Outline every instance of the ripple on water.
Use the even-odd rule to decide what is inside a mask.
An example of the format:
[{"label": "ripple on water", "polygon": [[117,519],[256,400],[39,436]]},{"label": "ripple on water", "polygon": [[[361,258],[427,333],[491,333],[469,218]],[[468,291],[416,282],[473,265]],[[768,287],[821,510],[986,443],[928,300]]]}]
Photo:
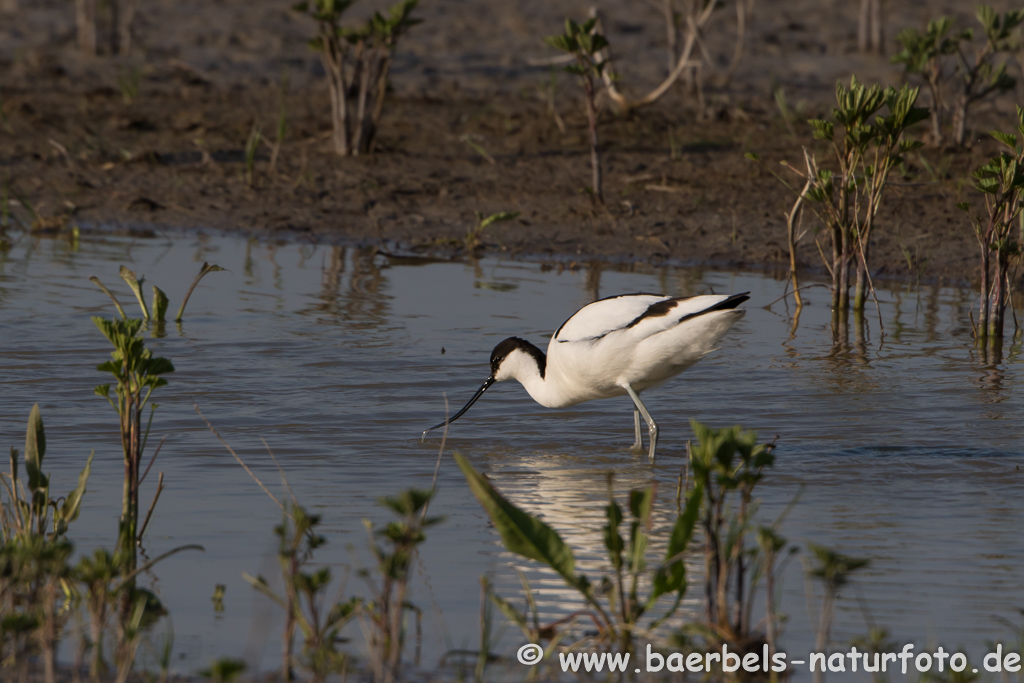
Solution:
[{"label": "ripple on water", "polygon": [[[75,252],[65,242],[24,239],[0,257],[0,405],[4,443],[19,445],[30,405],[39,401],[46,424],[55,488],[70,487],[89,448],[98,451],[83,511],[73,533],[80,551],[112,542],[119,510],[121,458],[110,407],[91,390],[106,379],[94,369],[109,353],[89,317],[113,312],[106,297],[86,279],[98,274],[130,311],[136,305],[116,276],[122,263],[169,293],[172,312],[204,259],[229,269],[204,278],[190,302],[185,321],[148,342],[178,368],[157,396],[156,437],[166,439],[156,466],[168,483],[150,529],[150,556],[183,543],[204,543],[206,554],[175,557],[160,566],[157,588],[172,611],[182,671],[195,671],[215,657],[267,650],[261,665],[274,666],[276,616],[241,579],[241,573],[273,573],[275,505],[259,490],[197,417],[194,403],[275,494],[284,495],[270,446],[302,501],[323,516],[328,542],[317,557],[335,566],[368,562],[362,520],[386,521],[379,497],[432,482],[440,434],[419,443],[425,429],[460,407],[486,376],[490,348],[510,334],[541,343],[572,312],[594,298],[620,292],[660,290],[675,294],[752,290],[748,313],[715,354],[644,399],[663,431],[656,466],[629,454],[633,417],[625,397],[551,412],[534,404],[519,387],[497,385],[448,434],[448,451],[462,451],[513,501],[551,523],[576,550],[579,567],[596,577],[604,566],[601,531],[610,470],[620,501],[629,489],[657,482],[656,532],[670,527],[691,416],[716,426],[741,423],[768,438],[778,435],[777,466],[760,487],[764,520],[775,519],[801,491],[781,530],[793,542],[815,541],[873,561],[843,594],[835,633],[838,641],[866,632],[868,621],[887,626],[898,641],[939,642],[982,652],[984,641],[1010,635],[998,618],[1020,621],[1014,609],[1024,604],[1022,520],[1022,410],[1017,356],[986,368],[971,351],[968,312],[972,297],[958,290],[897,288],[882,294],[883,341],[872,315],[868,334],[833,343],[825,290],[814,289],[794,336],[782,303],[763,309],[785,286],[765,276],[676,269],[646,272],[552,270],[521,263],[397,265],[367,249],[267,244],[226,237],[144,239],[85,234]],[[428,609],[428,662],[450,644],[477,643],[479,575],[490,574],[502,595],[519,595],[518,567],[544,596],[543,613],[553,619],[578,605],[557,579],[504,552],[453,462],[444,458],[432,512],[447,516],[422,549],[430,586],[417,584],[413,598]],[[784,579],[783,609],[791,615],[784,641],[791,651],[809,650],[813,641],[800,562],[792,562]],[[215,616],[208,601],[216,582],[228,585],[226,613]],[[688,562],[695,585],[702,569],[697,555]],[[696,588],[685,609],[698,610]]]}]

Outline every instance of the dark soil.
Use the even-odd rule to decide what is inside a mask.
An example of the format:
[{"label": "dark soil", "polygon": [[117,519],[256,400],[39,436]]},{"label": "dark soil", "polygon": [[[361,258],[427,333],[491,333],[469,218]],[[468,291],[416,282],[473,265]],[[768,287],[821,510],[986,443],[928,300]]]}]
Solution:
[{"label": "dark soil", "polygon": [[[559,31],[564,15],[583,17],[589,5],[583,2],[427,0],[417,12],[424,20],[401,45],[375,155],[341,159],[330,150],[327,86],[316,56],[303,42],[313,34],[312,22],[290,11],[286,0],[147,0],[141,4],[133,55],[83,58],[74,45],[73,4],[67,0],[0,0],[0,179],[9,185],[13,215],[40,228],[111,226],[234,229],[272,238],[383,244],[390,252],[423,251],[455,256],[480,215],[518,210],[519,218],[487,228],[481,253],[564,259],[691,263],[751,269],[788,268],[784,216],[795,197],[769,171],[784,172],[778,161],[799,162],[805,144],[823,160],[828,150],[812,140],[805,118],[828,114],[837,79],[899,84],[903,73],[883,56],[856,53],[856,4],[807,0],[757,4],[744,58],[730,84],[724,82],[736,27],[731,6],[720,10],[707,35],[706,101],[702,108],[682,84],[653,106],[620,116],[606,106],[600,122],[607,204],[596,206],[586,188],[591,178],[580,87],[569,77],[530,60],[552,56],[540,37]],[[878,275],[962,281],[974,279],[979,250],[971,226],[954,204],[963,199],[981,200],[968,181],[970,171],[996,147],[981,131],[1013,128],[1013,95],[972,109],[973,143],[969,150],[925,149],[908,159],[885,201],[870,258]],[[602,8],[624,89],[638,96],[657,83],[665,71],[664,27],[657,12],[643,2],[614,2]],[[975,23],[961,1],[886,3],[888,52],[898,31],[947,12],[965,26]],[[813,239],[818,222],[808,213],[799,257],[803,266],[822,269]],[[255,127],[263,133],[251,183],[246,173],[245,144]],[[281,113],[288,126],[275,163],[270,163]],[[776,86],[786,94],[788,119],[772,97]],[[763,164],[745,159],[746,151],[757,151]]]}]

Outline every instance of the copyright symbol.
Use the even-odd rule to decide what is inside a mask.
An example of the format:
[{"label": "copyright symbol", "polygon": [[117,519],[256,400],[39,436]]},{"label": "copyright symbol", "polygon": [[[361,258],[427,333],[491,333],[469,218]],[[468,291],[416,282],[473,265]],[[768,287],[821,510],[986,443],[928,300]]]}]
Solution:
[{"label": "copyright symbol", "polygon": [[531,666],[539,663],[543,656],[543,649],[540,645],[529,643],[519,648],[517,654],[517,658],[520,663]]}]

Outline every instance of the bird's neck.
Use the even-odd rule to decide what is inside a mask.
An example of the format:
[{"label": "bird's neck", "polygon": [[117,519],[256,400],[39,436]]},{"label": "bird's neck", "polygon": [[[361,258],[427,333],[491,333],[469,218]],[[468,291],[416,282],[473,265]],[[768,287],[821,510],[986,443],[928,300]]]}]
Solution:
[{"label": "bird's neck", "polygon": [[557,382],[553,381],[547,372],[546,355],[534,345],[526,343],[527,348],[520,348],[511,353],[503,364],[503,369],[508,374],[500,379],[515,379],[519,381],[533,399],[538,403],[546,407],[562,407],[565,403],[563,393]]}]

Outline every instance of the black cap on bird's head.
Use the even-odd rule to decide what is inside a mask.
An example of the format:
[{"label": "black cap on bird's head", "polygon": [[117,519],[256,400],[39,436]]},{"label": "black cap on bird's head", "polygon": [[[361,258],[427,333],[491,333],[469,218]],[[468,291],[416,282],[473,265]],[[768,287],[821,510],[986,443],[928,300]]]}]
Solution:
[{"label": "black cap on bird's head", "polygon": [[538,348],[529,342],[517,337],[510,337],[497,344],[490,355],[490,375],[469,401],[454,415],[443,422],[423,431],[423,438],[430,431],[449,425],[467,412],[472,405],[478,400],[491,385],[498,381],[498,374],[503,361],[512,353],[517,350],[525,351],[537,361],[541,376],[543,377],[546,365],[546,357]]},{"label": "black cap on bird's head", "polygon": [[517,337],[509,337],[498,344],[492,352],[490,361],[491,367],[491,376],[500,382],[506,377],[499,377],[499,373],[502,363],[515,351],[523,351],[532,357],[537,364],[541,377],[544,377],[546,365],[546,357],[537,347],[528,341]]}]

